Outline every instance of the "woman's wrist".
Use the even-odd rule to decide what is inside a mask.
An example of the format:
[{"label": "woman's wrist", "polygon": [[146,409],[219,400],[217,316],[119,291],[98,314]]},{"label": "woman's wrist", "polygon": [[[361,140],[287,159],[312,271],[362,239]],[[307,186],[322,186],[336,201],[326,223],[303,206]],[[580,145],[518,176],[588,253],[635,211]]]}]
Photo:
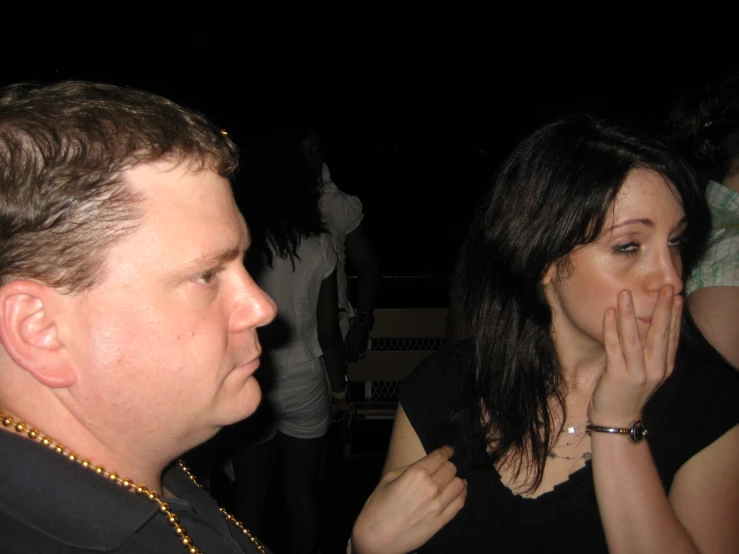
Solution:
[{"label": "woman's wrist", "polygon": [[588,415],[586,423],[588,425],[592,425],[602,427],[630,427],[636,420],[643,421],[641,413],[629,416],[610,414],[600,414],[592,413]]},{"label": "woman's wrist", "polygon": [[374,324],[374,318],[371,311],[362,310],[356,318],[356,322],[360,325],[364,326],[371,330]]},{"label": "woman's wrist", "polygon": [[587,434],[592,436],[593,433],[599,434],[616,435],[625,435],[629,437],[633,443],[638,443],[643,441],[648,435],[648,431],[645,425],[641,419],[637,418],[631,422],[629,426],[620,426],[598,425],[588,422],[585,427]]},{"label": "woman's wrist", "polygon": [[332,389],[331,394],[333,399],[336,400],[343,400],[347,398],[348,391],[348,387],[346,385],[341,391],[337,392]]}]

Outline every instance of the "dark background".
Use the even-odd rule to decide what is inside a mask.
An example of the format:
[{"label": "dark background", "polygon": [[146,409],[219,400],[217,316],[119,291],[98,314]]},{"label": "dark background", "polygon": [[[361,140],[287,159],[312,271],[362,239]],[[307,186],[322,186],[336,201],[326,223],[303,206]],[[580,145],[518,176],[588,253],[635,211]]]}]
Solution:
[{"label": "dark background", "polygon": [[[727,38],[651,31],[584,33],[518,32],[503,13],[480,17],[421,16],[402,17],[395,13],[366,14],[344,20],[315,14],[267,19],[241,12],[219,13],[218,4],[182,6],[178,10],[195,9],[197,17],[181,19],[121,16],[27,25],[6,16],[0,38],[0,85],[25,80],[87,79],[134,86],[154,91],[207,114],[242,146],[255,136],[277,126],[320,124],[328,143],[331,170],[339,188],[361,197],[365,207],[365,223],[378,253],[383,274],[440,276],[428,283],[384,281],[379,305],[445,305],[449,275],[473,210],[501,160],[525,134],[556,116],[575,111],[643,124],[658,133],[678,93],[719,77],[739,62],[739,49]],[[322,508],[324,552],[343,552],[354,518],[379,478],[389,433],[388,421],[356,421],[350,462],[333,462]],[[329,460],[342,460],[342,441],[330,436],[329,442],[339,453]],[[242,167],[240,182],[249,187],[249,167]]]},{"label": "dark background", "polygon": [[[338,187],[361,198],[365,206],[366,225],[378,252],[383,275],[448,275],[465,233],[469,217],[499,163],[521,137],[553,117],[575,111],[643,124],[658,131],[678,93],[722,74],[739,63],[739,49],[713,40],[690,38],[681,33],[629,32],[577,33],[523,33],[507,31],[501,21],[426,16],[409,18],[387,16],[340,21],[314,14],[280,19],[261,19],[243,14],[230,17],[208,17],[216,8],[202,8],[203,17],[185,19],[106,17],[68,21],[17,30],[7,22],[1,45],[0,85],[21,80],[89,79],[135,86],[157,92],[205,113],[242,145],[251,137],[275,126],[320,124],[328,143],[329,164]],[[242,167],[243,182],[248,186],[249,167]],[[695,48],[690,45],[707,43],[713,48]]]}]

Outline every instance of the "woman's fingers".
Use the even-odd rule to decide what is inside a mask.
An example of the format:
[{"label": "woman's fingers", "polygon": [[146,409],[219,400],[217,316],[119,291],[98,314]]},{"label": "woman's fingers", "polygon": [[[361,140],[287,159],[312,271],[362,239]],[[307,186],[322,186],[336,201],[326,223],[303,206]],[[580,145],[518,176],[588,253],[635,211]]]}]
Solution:
[{"label": "woman's fingers", "polygon": [[428,473],[433,474],[445,464],[447,463],[454,453],[454,449],[449,446],[443,446],[433,451],[423,458],[414,463],[413,466],[426,470]]},{"label": "woman's fingers", "polygon": [[353,539],[358,551],[374,553],[390,554],[413,551],[424,543],[455,516],[464,504],[467,492],[466,482],[456,476],[456,467],[448,460],[453,454],[453,448],[443,446],[410,465],[386,473],[367,501],[354,526]]},{"label": "woman's fingers", "polygon": [[617,372],[621,372],[625,371],[625,362],[623,354],[618,330],[617,315],[617,310],[614,308],[609,308],[606,312],[604,318],[604,344],[606,356],[606,371]]},{"label": "woman's fingers", "polygon": [[652,321],[646,335],[645,354],[644,353],[649,380],[659,382],[663,381],[667,368],[668,346],[670,338],[670,333],[673,316],[673,307],[674,289],[670,284],[661,288],[658,293],[654,311],[652,315]]},{"label": "woman's fingers", "polygon": [[[652,314],[636,312],[632,296],[629,290],[620,291],[617,300],[617,307],[606,310],[603,322],[603,341],[606,358],[606,366],[594,391],[589,412],[593,417],[616,420],[637,417],[648,399],[672,371],[679,339],[683,297],[675,296],[673,286],[664,286],[659,290]],[[645,306],[639,306],[639,310],[645,310]]]},{"label": "woman's fingers", "polygon": [[684,304],[684,298],[680,295],[675,295],[673,299],[671,314],[671,319],[667,352],[667,363],[665,379],[671,374],[674,368],[680,336],[682,319],[682,312]]},{"label": "woman's fingers", "polygon": [[432,474],[432,478],[436,484],[440,487],[445,487],[456,475],[456,466],[450,462],[445,462],[436,472]]},{"label": "woman's fingers", "polygon": [[459,478],[453,478],[439,495],[439,501],[442,508],[439,519],[443,522],[442,526],[451,521],[464,505],[467,495],[467,481]]},{"label": "woman's fingers", "polygon": [[625,364],[625,369],[628,375],[640,382],[644,377],[645,372],[644,363],[644,346],[640,337],[631,292],[627,290],[619,293],[618,298],[618,319],[617,317],[619,341]]}]

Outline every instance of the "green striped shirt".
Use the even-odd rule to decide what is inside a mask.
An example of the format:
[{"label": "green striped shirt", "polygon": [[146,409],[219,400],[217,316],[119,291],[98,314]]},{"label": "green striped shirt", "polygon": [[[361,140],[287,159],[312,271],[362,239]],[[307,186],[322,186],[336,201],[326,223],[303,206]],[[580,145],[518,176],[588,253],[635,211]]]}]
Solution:
[{"label": "green striped shirt", "polygon": [[687,295],[699,288],[722,286],[739,286],[739,193],[716,182],[710,181],[706,190],[706,198],[710,209],[712,224],[712,229],[707,250],[704,256],[691,275],[686,284]]}]

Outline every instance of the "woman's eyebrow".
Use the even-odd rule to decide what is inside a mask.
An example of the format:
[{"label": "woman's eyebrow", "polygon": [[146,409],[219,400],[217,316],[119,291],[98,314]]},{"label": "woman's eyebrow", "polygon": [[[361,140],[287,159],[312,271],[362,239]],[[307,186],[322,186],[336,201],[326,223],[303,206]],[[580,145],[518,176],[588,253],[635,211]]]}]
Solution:
[{"label": "woman's eyebrow", "polygon": [[618,228],[629,225],[634,224],[642,224],[648,227],[654,227],[654,223],[651,219],[645,218],[632,218],[634,219],[629,219],[622,222],[616,224],[606,229],[607,232],[612,231]]}]

